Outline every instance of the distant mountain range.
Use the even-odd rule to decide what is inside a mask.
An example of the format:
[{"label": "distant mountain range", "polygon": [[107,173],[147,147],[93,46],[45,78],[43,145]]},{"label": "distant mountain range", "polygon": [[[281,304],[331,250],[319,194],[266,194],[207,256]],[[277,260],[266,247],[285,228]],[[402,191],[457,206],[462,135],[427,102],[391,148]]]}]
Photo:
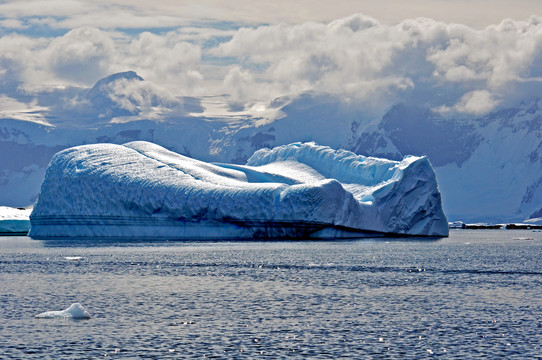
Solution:
[{"label": "distant mountain range", "polygon": [[542,112],[540,100],[535,99],[479,117],[460,117],[438,113],[424,106],[400,103],[393,105],[382,115],[371,115],[347,101],[331,94],[309,93],[279,98],[267,104],[254,104],[249,108],[232,104],[226,96],[199,98],[170,96],[153,87],[132,71],[112,75],[99,81],[90,89],[70,88],[50,89],[32,97],[20,90],[15,83],[2,83],[0,87],[8,97],[26,105],[23,110],[0,111],[0,206],[28,206],[36,200],[46,167],[52,155],[61,149],[77,145],[102,142],[123,143],[135,140],[151,141],[183,154],[207,161],[243,163],[255,150],[300,141],[313,141],[323,145],[350,150],[359,154],[397,159],[409,154],[427,156],[436,170],[445,211],[450,220],[497,222],[521,221],[542,216]]}]

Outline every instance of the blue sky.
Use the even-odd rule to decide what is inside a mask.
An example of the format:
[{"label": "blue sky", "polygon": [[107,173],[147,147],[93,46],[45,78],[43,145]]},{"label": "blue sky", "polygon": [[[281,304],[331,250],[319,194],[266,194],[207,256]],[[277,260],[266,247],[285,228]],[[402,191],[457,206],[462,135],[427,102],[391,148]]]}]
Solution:
[{"label": "blue sky", "polygon": [[134,0],[92,1],[70,0],[8,0],[0,3],[0,81],[17,81],[27,94],[70,86],[89,87],[102,77],[119,71],[134,70],[158,93],[170,96],[197,96],[229,94],[232,102],[249,105],[259,102],[268,102],[277,97],[310,91],[330,93],[376,107],[385,107],[396,101],[415,101],[443,113],[483,114],[505,104],[539,93],[542,70],[542,17],[542,2],[535,0],[410,0],[263,1],[175,0],[150,1]]}]

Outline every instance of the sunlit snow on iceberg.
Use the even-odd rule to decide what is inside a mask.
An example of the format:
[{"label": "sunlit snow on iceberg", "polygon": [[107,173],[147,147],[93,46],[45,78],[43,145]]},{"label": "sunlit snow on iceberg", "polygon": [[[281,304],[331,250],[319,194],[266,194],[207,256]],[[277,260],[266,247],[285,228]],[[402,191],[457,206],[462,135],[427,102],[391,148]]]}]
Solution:
[{"label": "sunlit snow on iceberg", "polygon": [[433,169],[426,158],[409,156],[400,161],[373,158],[310,143],[297,143],[258,151],[243,165],[208,163],[180,155],[148,142],[132,142],[123,145],[103,144],[78,146],[57,153],[49,164],[39,197],[31,215],[31,236],[36,238],[59,237],[157,237],[189,239],[272,238],[320,238],[373,236],[391,234],[430,236],[447,236],[448,224],[441,205],[441,199]]},{"label": "sunlit snow on iceberg", "polygon": [[76,319],[89,319],[91,318],[90,314],[86,311],[82,305],[78,303],[73,303],[69,308],[61,311],[49,311],[39,314],[34,317],[44,319],[55,319],[59,318]]},{"label": "sunlit snow on iceberg", "polygon": [[10,207],[0,206],[0,235],[15,235],[24,234],[28,233],[30,226],[29,216],[31,212],[31,209],[21,208],[14,208]]}]

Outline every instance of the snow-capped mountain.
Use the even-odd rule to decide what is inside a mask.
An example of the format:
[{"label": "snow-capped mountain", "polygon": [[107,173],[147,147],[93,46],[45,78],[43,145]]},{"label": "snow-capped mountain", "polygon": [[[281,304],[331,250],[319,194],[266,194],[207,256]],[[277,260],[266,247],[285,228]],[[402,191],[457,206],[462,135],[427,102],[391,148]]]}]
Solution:
[{"label": "snow-capped mountain", "polygon": [[437,174],[445,212],[450,220],[505,222],[542,216],[542,109],[539,100],[533,100],[480,117],[461,117],[451,114],[440,114],[426,107],[399,103],[380,114],[368,113],[362,106],[330,94],[309,93],[279,98],[267,104],[254,104],[243,108],[231,103],[227,97],[188,98],[174,97],[147,83],[133,71],[112,75],[99,81],[90,89],[74,88],[54,89],[32,96],[20,91],[16,84],[4,84],[3,89],[10,90],[7,96],[27,105],[23,111],[0,111],[0,205],[27,206],[36,200],[46,167],[53,154],[62,149],[75,145],[107,142],[120,144],[135,140],[151,141],[177,152],[205,161],[244,163],[256,150],[300,141],[314,141],[322,145],[350,150],[358,154],[379,156],[397,160],[406,155],[427,155]]},{"label": "snow-capped mountain", "polygon": [[[400,105],[394,106],[383,117],[375,131],[360,134],[354,150],[359,153],[370,153],[387,156],[394,158],[403,154],[426,154],[431,161],[437,173],[440,188],[444,196],[445,208],[449,219],[465,219],[471,221],[503,222],[513,220],[517,221],[540,216],[542,207],[542,160],[540,155],[542,148],[542,111],[539,106],[539,99],[528,103],[523,103],[514,108],[503,109],[480,118],[467,118],[461,119],[445,118],[426,109]],[[391,145],[395,152],[389,150]]]}]

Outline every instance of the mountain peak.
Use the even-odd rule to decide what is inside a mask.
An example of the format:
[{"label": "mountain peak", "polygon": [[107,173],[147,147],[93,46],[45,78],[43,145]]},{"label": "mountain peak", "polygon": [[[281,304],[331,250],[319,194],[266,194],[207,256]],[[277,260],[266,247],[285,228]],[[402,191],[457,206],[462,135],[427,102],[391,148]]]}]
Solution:
[{"label": "mountain peak", "polygon": [[136,81],[144,81],[135,71],[127,71],[125,72],[115,73],[99,80],[86,94],[86,99],[90,101],[94,108],[100,111],[107,109],[114,111],[110,114],[117,116],[132,115],[132,111],[127,110],[119,107],[119,104],[113,100],[111,95],[114,91],[112,87],[112,84],[119,80]]},{"label": "mountain peak", "polygon": [[97,91],[103,86],[114,82],[120,79],[131,80],[143,81],[144,79],[138,75],[135,71],[127,71],[125,72],[121,72],[113,74],[101,79],[98,81],[96,83],[90,91],[91,93]]}]

